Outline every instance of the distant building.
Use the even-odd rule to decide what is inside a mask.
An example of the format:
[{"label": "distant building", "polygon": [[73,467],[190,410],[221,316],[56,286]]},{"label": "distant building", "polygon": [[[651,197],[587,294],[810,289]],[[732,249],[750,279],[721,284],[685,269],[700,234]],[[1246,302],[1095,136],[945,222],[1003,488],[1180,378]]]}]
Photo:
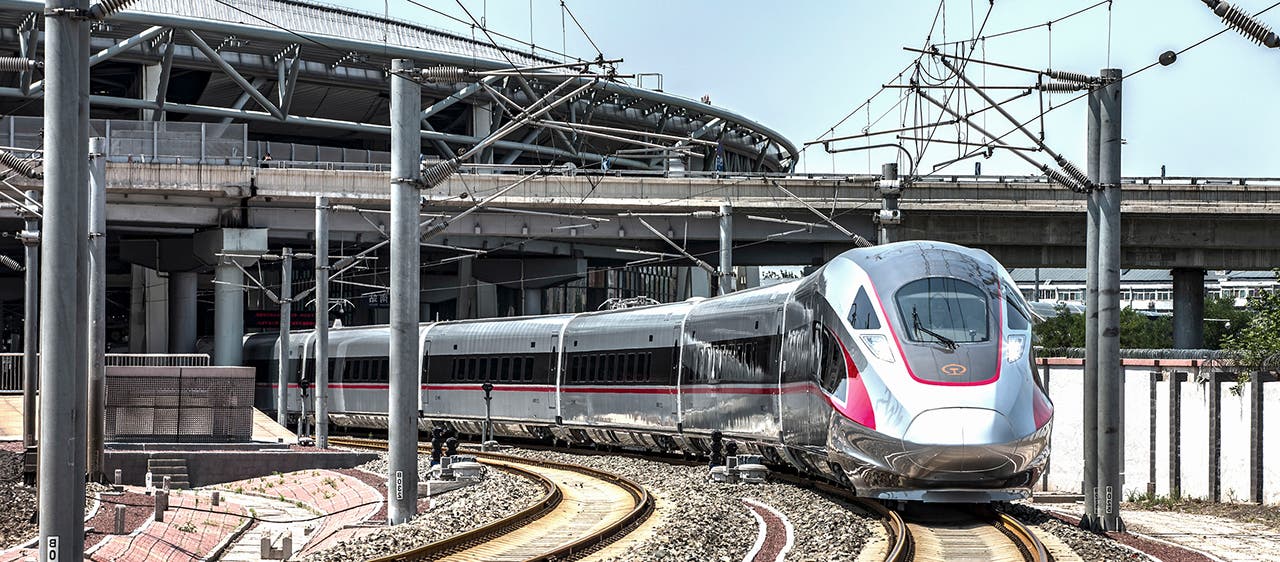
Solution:
[{"label": "distant building", "polygon": [[[1079,304],[1085,301],[1085,270],[1066,268],[1019,268],[1009,271],[1021,293],[1029,300],[1054,303],[1060,302]],[[1126,269],[1121,274],[1121,305],[1136,310],[1170,314],[1173,309],[1173,280],[1170,270],[1154,270]],[[1223,270],[1206,272],[1205,279],[1206,298],[1230,297],[1238,309],[1247,306],[1247,299],[1261,291],[1275,290],[1280,283],[1272,271],[1242,271]],[[1039,282],[1037,295],[1037,270]]]}]

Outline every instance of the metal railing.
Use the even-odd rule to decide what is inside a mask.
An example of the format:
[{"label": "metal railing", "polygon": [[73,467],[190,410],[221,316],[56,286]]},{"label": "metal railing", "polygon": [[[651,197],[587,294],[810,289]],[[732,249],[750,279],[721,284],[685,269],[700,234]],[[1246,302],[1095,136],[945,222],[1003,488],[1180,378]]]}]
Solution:
[{"label": "metal railing", "polygon": [[[105,366],[209,366],[211,362],[209,354],[137,354],[124,353],[120,354],[105,354]],[[0,353],[0,393],[15,393],[23,391],[23,353]]]}]

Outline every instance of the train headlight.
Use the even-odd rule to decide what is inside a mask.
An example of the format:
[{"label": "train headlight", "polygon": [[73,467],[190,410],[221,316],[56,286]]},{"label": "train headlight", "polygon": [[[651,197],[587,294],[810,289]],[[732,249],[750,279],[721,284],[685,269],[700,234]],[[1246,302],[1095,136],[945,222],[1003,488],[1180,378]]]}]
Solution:
[{"label": "train headlight", "polygon": [[860,337],[873,356],[883,361],[893,363],[894,359],[893,353],[887,337],[880,334],[867,334]]},{"label": "train headlight", "polygon": [[1024,356],[1026,349],[1027,336],[1023,334],[1015,334],[1006,336],[1005,341],[1004,355],[1007,362],[1012,363],[1019,360]]}]

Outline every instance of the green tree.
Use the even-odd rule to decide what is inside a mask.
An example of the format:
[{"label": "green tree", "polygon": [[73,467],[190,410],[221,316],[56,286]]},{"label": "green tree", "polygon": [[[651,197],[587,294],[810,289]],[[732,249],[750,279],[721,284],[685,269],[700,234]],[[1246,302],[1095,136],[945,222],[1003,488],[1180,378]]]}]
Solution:
[{"label": "green tree", "polygon": [[1276,370],[1280,364],[1280,292],[1272,291],[1262,291],[1249,299],[1248,310],[1252,315],[1247,324],[1240,331],[1225,338],[1226,348],[1239,352],[1239,361],[1246,370]]},{"label": "green tree", "polygon": [[1206,299],[1204,306],[1204,330],[1205,348],[1210,349],[1227,349],[1227,342],[1245,329],[1254,313],[1248,309],[1242,310],[1236,308],[1234,299],[1229,297]]},{"label": "green tree", "polygon": [[1083,314],[1076,314],[1069,312],[1065,304],[1059,304],[1056,309],[1056,315],[1034,325],[1033,330],[1036,345],[1049,349],[1058,349],[1084,346],[1085,319]]},{"label": "green tree", "polygon": [[1172,347],[1172,321],[1170,316],[1149,316],[1141,314],[1129,307],[1121,309],[1120,320],[1120,347],[1124,349],[1166,349]]}]

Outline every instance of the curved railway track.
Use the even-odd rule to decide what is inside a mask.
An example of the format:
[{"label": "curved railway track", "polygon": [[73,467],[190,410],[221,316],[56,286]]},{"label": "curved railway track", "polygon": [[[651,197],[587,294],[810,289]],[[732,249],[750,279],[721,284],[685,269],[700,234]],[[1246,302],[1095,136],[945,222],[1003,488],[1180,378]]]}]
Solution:
[{"label": "curved railway track", "polygon": [[909,556],[886,560],[911,560],[917,562],[988,562],[1050,562],[1052,558],[1044,546],[1032,531],[1016,519],[986,506],[915,505],[903,526],[909,536]]},{"label": "curved railway track", "polygon": [[[574,560],[620,537],[644,520],[653,510],[653,500],[642,486],[614,474],[572,464],[529,459],[501,454],[468,451],[481,463],[517,473],[541,484],[546,492],[543,498],[528,508],[511,516],[454,536],[403,552],[375,559],[369,562],[452,561],[521,561]],[[386,449],[386,441],[335,437],[330,439],[331,444],[360,448]],[[418,451],[430,453],[430,446],[420,446]]]},{"label": "curved railway track", "polygon": [[[420,560],[560,560],[577,558],[618,537],[643,520],[652,509],[652,501],[643,487],[615,475],[576,465],[535,460],[507,455],[466,450],[483,462],[548,482],[548,496],[525,511],[470,532],[407,552],[370,561],[381,562]],[[887,508],[879,502],[857,496],[846,488],[789,474],[771,473],[770,478],[809,488],[842,500],[879,518],[888,538],[883,555],[885,562],[920,562],[941,561],[1052,562],[1053,558],[1032,530],[1016,519],[985,505],[926,504],[914,507],[906,518],[897,510]],[[529,466],[542,466],[619,482],[637,500],[627,517],[594,534],[588,530],[584,538],[554,553],[505,556],[497,557],[497,551],[477,549],[477,545],[488,543],[515,545],[525,538],[537,536],[536,526],[521,527],[532,521],[541,520],[558,504],[564,502],[562,486],[556,486],[553,478],[547,478]],[[385,441],[365,439],[331,438],[333,444],[380,449],[385,448]],[[679,464],[690,464],[686,461],[621,453],[626,455]],[[471,553],[464,557],[450,557],[451,553]],[[430,446],[421,446],[420,451],[429,453]],[[604,454],[579,450],[580,454]],[[558,489],[562,497],[552,500]],[[581,502],[582,498],[570,498],[571,502]],[[553,517],[545,521],[555,526]]]}]

